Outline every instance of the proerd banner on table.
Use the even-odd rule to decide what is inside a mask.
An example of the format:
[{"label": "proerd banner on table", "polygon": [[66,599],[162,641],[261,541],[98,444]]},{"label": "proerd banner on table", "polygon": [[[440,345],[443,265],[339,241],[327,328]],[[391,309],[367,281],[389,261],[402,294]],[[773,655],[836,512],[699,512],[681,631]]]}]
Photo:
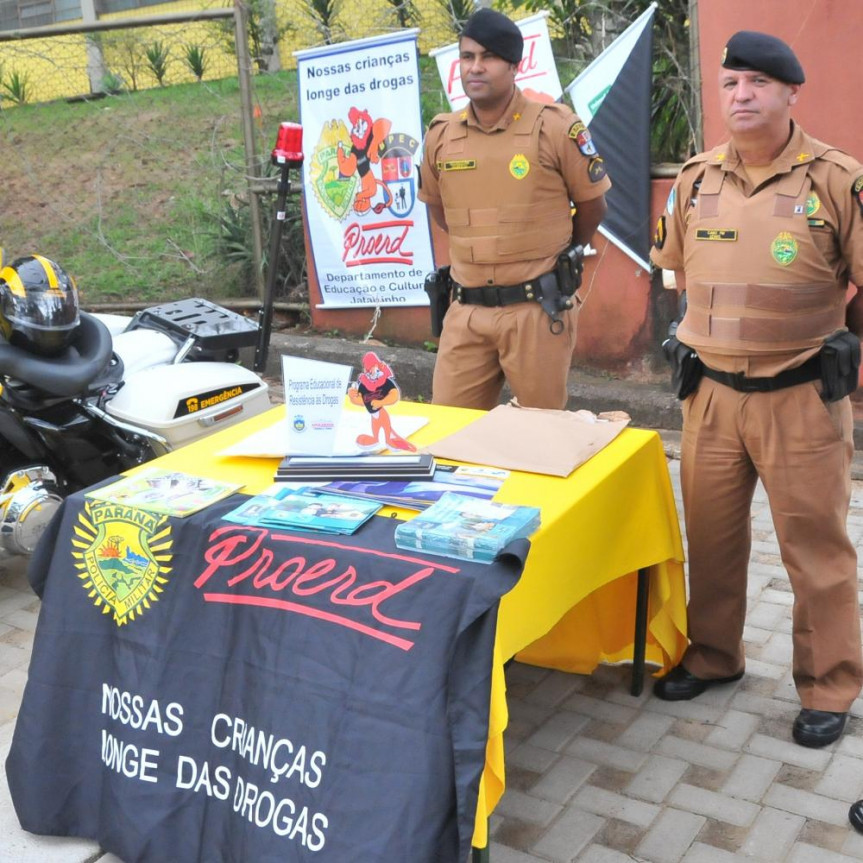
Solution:
[{"label": "proerd banner on table", "polygon": [[417,161],[421,154],[422,128],[416,29],[393,34],[296,52],[301,120],[304,130],[306,160],[303,171],[304,200],[314,266],[324,308],[347,308],[361,306],[416,306],[429,304],[423,287],[425,276],[435,268],[426,208],[417,200]]},{"label": "proerd banner on table", "polygon": [[[555,65],[547,24],[548,11],[544,11],[515,22],[524,36],[524,50],[516,78],[516,83],[528,97],[538,101],[557,102],[563,93]],[[435,57],[439,74],[452,111],[466,106],[468,101],[461,83],[459,71],[459,46],[458,42],[430,51],[429,55]]]},{"label": "proerd banner on table", "polygon": [[30,583],[43,599],[29,676],[5,772],[20,824],[31,833],[88,837],[124,860],[146,863],[217,861],[416,861],[420,863],[463,863],[468,856],[488,735],[490,677],[499,597],[514,586],[524,565],[527,543],[491,566],[401,551],[393,545],[394,520],[376,516],[353,536],[333,538],[296,531],[230,524],[219,517],[244,501],[238,494],[186,519],[171,519],[132,507],[86,500],[81,492],[67,499],[33,558]]}]

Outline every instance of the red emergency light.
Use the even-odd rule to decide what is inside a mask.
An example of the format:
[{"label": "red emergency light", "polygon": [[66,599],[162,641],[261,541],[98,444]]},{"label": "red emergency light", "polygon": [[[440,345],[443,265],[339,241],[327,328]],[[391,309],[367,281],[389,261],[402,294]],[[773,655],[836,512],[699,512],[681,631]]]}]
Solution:
[{"label": "red emergency light", "polygon": [[302,140],[303,130],[301,125],[293,122],[282,122],[279,127],[276,144],[271,157],[274,164],[287,166],[293,168],[299,168],[305,159],[302,150]]}]

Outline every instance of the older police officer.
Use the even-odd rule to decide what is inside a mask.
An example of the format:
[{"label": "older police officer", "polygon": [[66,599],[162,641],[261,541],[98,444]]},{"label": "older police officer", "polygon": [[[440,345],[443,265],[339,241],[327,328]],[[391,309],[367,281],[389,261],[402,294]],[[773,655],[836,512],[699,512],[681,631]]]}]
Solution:
[{"label": "older police officer", "polygon": [[[567,285],[559,283],[558,257],[574,243],[587,244],[605,213],[604,193],[611,185],[586,126],[564,105],[528,100],[514,82],[524,46],[520,29],[503,14],[484,7],[469,17],[459,39],[461,81],[470,103],[462,110],[434,117],[425,139],[419,198],[427,203],[432,218],[448,233],[455,301],[446,314],[433,378],[433,402],[488,410],[497,404],[505,377],[521,405],[560,409],[567,403],[567,378],[575,342],[575,300],[566,296]],[[575,218],[571,217],[571,201],[576,205]]]},{"label": "older police officer", "polygon": [[818,748],[836,740],[844,729],[848,711],[863,682],[855,550],[846,532],[853,447],[850,393],[856,387],[863,305],[859,291],[846,306],[848,282],[863,286],[863,166],[848,155],[807,135],[790,117],[805,75],[790,46],[770,35],[743,30],[728,40],[719,73],[720,105],[731,140],[690,160],[681,170],[659,224],[652,261],[676,273],[678,290],[687,290],[688,307],[676,333],[680,342],[698,352],[704,377],[682,404],[684,422],[681,475],[689,554],[689,646],[680,665],[655,684],[655,695],[666,700],[691,699],[711,686],[737,680],[744,672],[743,630],[750,541],[750,505],[758,478],[766,489],[783,562],[793,588],[793,675],[802,707],[791,729],[797,743]]}]

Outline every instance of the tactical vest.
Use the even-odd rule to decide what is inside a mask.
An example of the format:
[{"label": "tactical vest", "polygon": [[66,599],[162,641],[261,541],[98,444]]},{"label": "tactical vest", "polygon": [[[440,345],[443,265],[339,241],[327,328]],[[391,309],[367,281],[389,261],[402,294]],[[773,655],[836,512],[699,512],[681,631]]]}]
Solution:
[{"label": "tactical vest", "polygon": [[[542,165],[539,156],[539,139],[545,105],[527,100],[519,118],[512,121],[506,129],[488,134],[460,120],[458,115],[449,115],[438,153],[439,186],[447,224],[451,259],[456,279],[471,287],[490,283],[488,266],[495,266],[496,284],[508,284],[537,276],[551,268],[557,255],[570,244],[572,227],[569,195],[560,173]],[[513,265],[514,278],[508,278],[506,265]]]},{"label": "tactical vest", "polygon": [[819,346],[828,335],[845,326],[845,289],[813,241],[806,210],[812,190],[809,165],[828,148],[823,144],[808,159],[748,198],[740,187],[718,163],[707,163],[686,230],[684,265],[687,281],[687,312],[677,331],[678,338],[693,348],[744,356],[789,353]]}]

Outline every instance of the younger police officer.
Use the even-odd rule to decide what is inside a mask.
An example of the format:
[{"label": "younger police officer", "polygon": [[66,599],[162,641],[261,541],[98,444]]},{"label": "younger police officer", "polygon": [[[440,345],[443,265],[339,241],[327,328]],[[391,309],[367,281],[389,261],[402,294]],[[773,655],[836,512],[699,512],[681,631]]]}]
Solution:
[{"label": "younger police officer", "polygon": [[[524,46],[519,28],[504,15],[484,7],[469,18],[459,39],[461,80],[470,104],[464,110],[434,117],[425,140],[419,197],[428,204],[431,217],[448,233],[455,300],[446,315],[433,378],[434,403],[491,410],[498,402],[505,377],[522,406],[563,409],[567,399],[567,378],[575,342],[575,309],[550,307],[560,286],[556,274],[559,256],[573,243],[587,245],[605,212],[604,193],[611,185],[585,125],[566,106],[529,101],[514,83]],[[571,215],[571,201],[577,206],[574,222]]]},{"label": "younger police officer", "polygon": [[675,183],[658,229],[652,261],[676,273],[678,290],[686,289],[688,305],[676,337],[699,354],[704,374],[694,393],[684,399],[681,477],[689,554],[689,646],[680,665],[655,684],[655,695],[668,700],[692,699],[710,686],[737,680],[744,672],[743,631],[751,538],[750,506],[758,478],[766,489],[783,562],[793,588],[793,675],[802,708],[793,725],[793,739],[805,746],[823,746],[838,739],[863,681],[855,549],[846,532],[853,447],[850,393],[856,385],[863,303],[860,292],[846,305],[848,282],[863,286],[863,167],[850,156],[808,135],[790,119],[805,73],[787,44],[767,34],[743,31],[728,41],[719,75],[720,105],[731,140],[687,162]]}]

